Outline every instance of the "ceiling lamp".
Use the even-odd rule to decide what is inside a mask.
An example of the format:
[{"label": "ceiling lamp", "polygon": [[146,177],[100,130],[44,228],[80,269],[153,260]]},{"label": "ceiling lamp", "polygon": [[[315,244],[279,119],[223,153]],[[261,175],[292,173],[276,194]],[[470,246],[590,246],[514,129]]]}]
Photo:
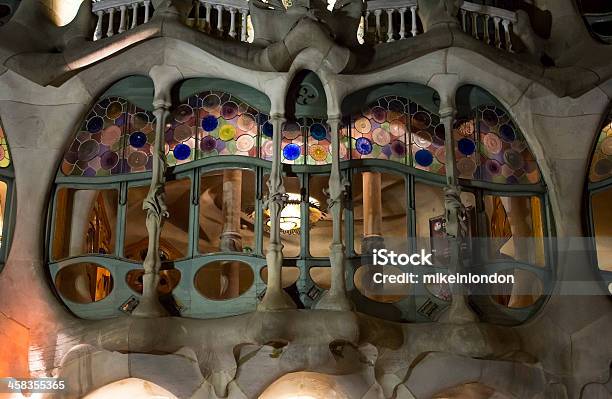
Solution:
[{"label": "ceiling lamp", "polygon": [[[296,193],[287,193],[287,199],[285,205],[282,210],[280,216],[280,228],[281,234],[287,234],[291,235],[300,233],[302,225],[301,210],[301,195]],[[324,217],[325,213],[320,208],[320,202],[313,197],[309,197],[308,201],[309,205],[308,211],[309,215],[309,225],[312,226]],[[264,210],[266,231],[270,230],[270,210]]]}]

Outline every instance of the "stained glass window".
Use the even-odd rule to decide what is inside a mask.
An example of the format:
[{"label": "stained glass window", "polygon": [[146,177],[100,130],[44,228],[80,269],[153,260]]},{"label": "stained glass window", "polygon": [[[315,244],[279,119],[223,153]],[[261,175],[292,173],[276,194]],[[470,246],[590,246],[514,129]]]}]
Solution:
[{"label": "stained glass window", "polygon": [[283,125],[282,134],[282,141],[281,146],[282,162],[288,164],[304,164],[304,137],[302,124],[298,122],[287,122]]},{"label": "stained glass window", "polygon": [[[304,128],[306,132],[308,153],[306,156],[306,163],[309,165],[318,165],[329,164],[332,162],[331,145],[331,139],[330,128],[325,121],[307,118],[305,120]],[[346,148],[344,148],[344,158],[346,155]],[[339,157],[343,159],[342,152]]]},{"label": "stained glass window", "polygon": [[106,176],[124,173],[132,173],[150,170],[152,166],[151,153],[151,146],[153,142],[155,127],[155,118],[152,113],[139,108],[121,97],[110,97],[102,100],[95,105],[86,118],[75,138],[65,155],[62,165],[62,171],[65,175],[80,176]]},{"label": "stained glass window", "polygon": [[589,178],[591,182],[596,182],[601,181],[612,176],[612,114],[606,122],[598,138],[592,160],[590,169]]},{"label": "stained glass window", "polygon": [[[165,132],[165,149],[167,165],[172,166],[189,162],[195,160],[196,124],[196,111],[192,105],[188,103],[179,105],[171,114],[167,122],[167,129]],[[188,102],[193,104],[193,100]]]},{"label": "stained glass window", "polygon": [[226,93],[210,91],[199,94],[198,99],[198,138],[199,142],[198,159],[218,155],[236,155],[252,157],[258,157],[258,138],[260,115],[258,111],[238,98]]},{"label": "stained glass window", "polygon": [[11,164],[11,158],[7,142],[1,122],[0,124],[0,168],[8,168]]},{"label": "stained glass window", "polygon": [[445,133],[444,126],[440,121],[440,117],[416,103],[411,101],[410,104],[410,136],[412,163],[416,168],[431,172],[438,174],[445,174]]},{"label": "stained glass window", "polygon": [[529,149],[526,141],[521,133],[504,110],[498,107],[490,105],[478,107],[476,111],[476,126],[479,143],[480,164],[479,168],[480,174],[479,179],[492,182],[512,184],[531,184],[540,182],[540,175],[536,160]]}]

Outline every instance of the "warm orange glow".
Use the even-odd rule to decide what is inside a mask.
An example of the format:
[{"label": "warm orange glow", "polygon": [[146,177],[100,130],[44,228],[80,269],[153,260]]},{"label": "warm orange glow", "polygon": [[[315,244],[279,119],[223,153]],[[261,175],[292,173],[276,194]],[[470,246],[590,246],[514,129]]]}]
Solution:
[{"label": "warm orange glow", "polygon": [[42,7],[52,22],[58,26],[64,26],[72,22],[76,15],[83,0],[41,0]]},{"label": "warm orange glow", "polygon": [[114,399],[119,398],[142,399],[176,399],[176,396],[165,389],[151,382],[136,378],[128,378],[107,385],[98,389],[84,397],[83,399]]},{"label": "warm orange glow", "polygon": [[298,372],[288,374],[280,378],[267,388],[258,399],[348,399],[348,395],[338,386],[334,377],[328,375],[310,372]]}]

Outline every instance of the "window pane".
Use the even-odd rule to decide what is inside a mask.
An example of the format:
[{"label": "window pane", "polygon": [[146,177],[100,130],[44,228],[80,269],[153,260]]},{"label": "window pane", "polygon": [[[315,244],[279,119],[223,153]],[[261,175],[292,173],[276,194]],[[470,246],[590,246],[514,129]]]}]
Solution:
[{"label": "window pane", "polygon": [[[415,191],[416,229],[417,248],[423,248],[428,252],[435,250],[436,263],[440,262],[446,265],[448,258],[448,249],[447,242],[443,239],[446,235],[446,224],[443,187],[430,185],[420,182],[415,182]],[[475,198],[473,194],[468,192],[461,192],[461,198],[462,202],[466,208],[468,215],[468,221],[469,235],[475,235],[476,227]]]},{"label": "window pane", "polygon": [[309,182],[309,195],[311,198],[310,202],[320,204],[318,209],[311,206],[310,211],[310,255],[314,257],[325,257],[329,256],[329,249],[332,239],[332,218],[327,207],[327,197],[323,190],[327,190],[329,186],[329,175],[315,175],[310,177]]},{"label": "window pane", "polygon": [[55,284],[60,294],[70,301],[83,304],[100,301],[108,296],[113,288],[113,280],[110,271],[104,267],[93,263],[77,263],[62,268],[57,274],[55,280]]},{"label": "window pane", "polygon": [[592,206],[594,230],[597,252],[598,263],[600,270],[612,271],[612,205],[612,188],[608,188],[607,190],[598,192],[592,195]]},{"label": "window pane", "polygon": [[5,240],[3,236],[4,231],[3,230],[4,225],[5,221],[8,217],[8,210],[6,207],[7,203],[6,202],[8,186],[4,181],[0,181],[0,249],[4,244]]},{"label": "window pane", "polygon": [[364,245],[373,245],[386,237],[396,239],[407,239],[407,202],[404,176],[394,174],[377,172],[360,172],[353,177],[352,190],[354,226],[354,245],[356,253],[361,253]]},{"label": "window pane", "polygon": [[[299,179],[296,177],[283,176],[283,183],[289,200],[281,212],[281,242],[283,245],[283,254],[285,258],[290,257],[296,257],[300,256],[300,235],[302,227],[302,223],[300,211],[301,189]],[[264,255],[266,254],[270,237],[269,230],[269,214],[267,210],[264,210],[264,226],[263,241]],[[264,194],[263,198],[267,198],[268,192],[268,188],[267,183],[269,176],[266,175],[263,182]]]},{"label": "window pane", "polygon": [[487,235],[491,240],[489,248],[491,258],[496,259],[512,259],[544,267],[543,224],[539,197],[517,197],[484,196],[485,211],[487,216]]},{"label": "window pane", "polygon": [[201,177],[201,184],[199,204],[199,249],[200,253],[227,252],[233,251],[250,253],[254,251],[255,239],[254,225],[255,221],[255,197],[256,189],[255,174],[252,170],[240,169],[226,169],[218,171],[209,172]]},{"label": "window pane", "polygon": [[[162,228],[160,240],[160,256],[162,261],[179,259],[187,256],[189,231],[190,185],[189,178],[175,181],[167,182],[165,190],[166,195],[165,199],[170,217],[165,220]],[[148,246],[148,233],[146,227],[146,212],[143,208],[143,203],[149,191],[149,185],[139,187],[129,187],[128,192],[124,254],[126,258],[141,262],[146,258]]]},{"label": "window pane", "polygon": [[237,298],[250,289],[254,281],[254,274],[252,269],[248,264],[237,261],[215,261],[204,266],[199,269],[195,276],[194,284],[198,292],[206,298],[214,300],[224,300]]},{"label": "window pane", "polygon": [[63,187],[59,189],[57,193],[55,209],[55,225],[52,254],[54,260],[86,254],[110,254],[114,253],[118,197],[117,191],[112,189],[104,190],[82,190]]}]

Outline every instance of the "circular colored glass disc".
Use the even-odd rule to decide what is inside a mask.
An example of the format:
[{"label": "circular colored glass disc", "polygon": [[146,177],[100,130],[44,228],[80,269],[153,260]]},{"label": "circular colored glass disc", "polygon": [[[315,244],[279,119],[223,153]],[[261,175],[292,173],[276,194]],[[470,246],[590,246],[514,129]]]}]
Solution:
[{"label": "circular colored glass disc", "polygon": [[511,150],[507,150],[504,154],[504,159],[506,163],[511,169],[516,170],[521,169],[523,166],[523,158],[520,154],[515,151]]},{"label": "circular colored glass disc", "polygon": [[235,136],[236,132],[236,128],[233,125],[227,124],[221,127],[219,134],[219,138],[224,141],[228,141],[232,140]]},{"label": "circular colored glass disc", "polygon": [[415,144],[421,148],[425,148],[429,147],[432,143],[432,137],[430,133],[422,130],[412,135]]},{"label": "circular colored glass disc", "polygon": [[371,129],[371,124],[369,120],[364,117],[357,120],[356,120],[354,124],[357,131],[361,133],[368,133]]},{"label": "circular colored glass disc", "polygon": [[193,115],[193,110],[190,106],[186,104],[182,104],[176,109],[174,117],[176,121],[180,123],[184,123],[188,121]]},{"label": "circular colored glass disc", "polygon": [[511,125],[505,124],[500,127],[500,128],[499,132],[502,139],[506,142],[513,142],[516,138],[516,134],[514,130]]},{"label": "circular colored glass disc", "polygon": [[612,136],[609,136],[603,140],[601,146],[601,150],[604,154],[608,155],[612,155]]},{"label": "circular colored glass disc", "polygon": [[192,135],[192,131],[190,127],[187,125],[180,125],[175,127],[174,132],[174,139],[178,142],[182,142],[189,139]]},{"label": "circular colored glass disc", "polygon": [[398,156],[404,156],[406,153],[406,144],[398,140],[394,140],[391,145],[391,149],[394,154]]},{"label": "circular colored glass disc", "polygon": [[92,118],[87,122],[87,130],[91,133],[96,133],[103,129],[104,124],[104,120],[101,116],[96,116]]},{"label": "circular colored glass disc", "polygon": [[208,152],[214,150],[216,146],[216,141],[214,137],[210,136],[206,136],[201,140],[200,145],[200,149],[205,152]]},{"label": "circular colored glass disc", "polygon": [[262,146],[262,157],[266,159],[268,159],[272,157],[273,153],[273,142],[271,141],[265,141]]},{"label": "circular colored glass disc", "polygon": [[325,139],[327,135],[327,130],[322,124],[316,123],[310,127],[310,133],[313,138],[317,140],[321,140]]},{"label": "circular colored glass disc", "polygon": [[141,168],[145,166],[147,162],[148,158],[147,154],[141,151],[135,151],[128,156],[128,164],[133,168]]},{"label": "circular colored glass disc", "polygon": [[415,153],[415,161],[420,165],[426,167],[430,166],[433,162],[433,155],[428,150],[422,149]]},{"label": "circular colored glass disc", "polygon": [[375,143],[381,146],[383,146],[387,145],[390,141],[390,134],[381,128],[376,128],[372,133],[372,138]]},{"label": "circular colored glass disc", "polygon": [[120,117],[123,111],[122,103],[115,101],[109,104],[106,110],[106,115],[109,119],[114,120]]},{"label": "circular colored glass disc", "polygon": [[117,142],[121,136],[121,130],[118,126],[114,125],[112,125],[103,130],[103,131],[101,135],[101,143],[109,146],[112,145]]},{"label": "circular colored glass disc", "polygon": [[117,153],[110,151],[108,151],[103,154],[102,155],[100,160],[101,168],[106,170],[110,170],[114,168],[117,164],[119,160],[119,157]]},{"label": "circular colored glass disc", "polygon": [[371,141],[366,138],[363,137],[359,138],[355,141],[355,148],[359,153],[363,155],[367,155],[371,153],[373,148]]},{"label": "circular colored glass disc", "polygon": [[474,173],[476,170],[477,166],[475,162],[470,158],[463,158],[457,161],[457,168],[461,177],[464,178],[473,178]]},{"label": "circular colored glass disc", "polygon": [[143,147],[146,144],[147,140],[147,136],[142,132],[136,132],[131,134],[129,138],[130,144],[132,147],[139,148]]},{"label": "circular colored glass disc", "polygon": [[493,133],[489,133],[489,134],[482,135],[482,140],[487,151],[492,154],[497,154],[501,151],[502,147],[502,143],[498,136],[497,135]]},{"label": "circular colored glass disc", "polygon": [[431,118],[429,114],[425,112],[422,111],[416,112],[412,118],[412,125],[413,129],[418,129],[420,130],[428,128],[431,124]]},{"label": "circular colored glass disc", "polygon": [[457,143],[458,148],[460,152],[464,155],[468,156],[474,153],[476,147],[474,142],[471,139],[467,138],[461,138]]},{"label": "circular colored glass disc", "polygon": [[83,143],[79,146],[78,153],[78,157],[79,161],[84,161],[86,162],[92,159],[98,154],[99,146],[98,142],[94,140],[88,140]]},{"label": "circular colored glass disc", "polygon": [[381,123],[385,122],[386,118],[386,111],[383,107],[375,106],[377,107],[373,107],[371,111],[372,113],[373,118],[376,122]]},{"label": "circular colored glass disc", "polygon": [[319,161],[320,162],[325,160],[328,154],[324,147],[320,145],[314,145],[310,147],[309,152],[309,153],[315,161]]},{"label": "circular colored glass disc", "polygon": [[237,123],[239,128],[244,131],[248,131],[254,128],[255,126],[255,120],[253,116],[248,114],[242,114],[238,119]]},{"label": "circular colored glass disc", "polygon": [[205,110],[209,112],[216,111],[218,106],[220,105],[220,99],[217,95],[213,94],[210,94],[205,97],[204,97],[202,101],[202,105]]},{"label": "circular colored glass disc", "polygon": [[236,103],[232,102],[227,102],[222,106],[221,111],[221,115],[226,119],[232,119],[237,115],[238,111],[238,106]]},{"label": "circular colored glass disc", "polygon": [[497,126],[498,122],[499,122],[497,114],[492,110],[487,109],[483,112],[483,116],[482,117],[484,121],[489,127],[493,127]]},{"label": "circular colored glass disc", "polygon": [[218,125],[218,121],[217,118],[211,115],[205,116],[202,120],[201,124],[204,131],[210,132],[216,129]]},{"label": "circular colored glass disc", "polygon": [[273,135],[273,127],[271,123],[267,121],[263,124],[262,129],[262,131],[265,136],[271,138]]},{"label": "circular colored glass disc", "polygon": [[178,145],[174,147],[173,152],[174,155],[177,160],[184,160],[189,158],[191,151],[190,147],[188,145],[184,144],[178,144]]},{"label": "circular colored glass disc", "polygon": [[236,141],[236,147],[239,150],[237,151],[246,152],[252,149],[255,143],[255,139],[253,136],[246,134],[241,135]]},{"label": "circular colored glass disc", "polygon": [[297,159],[301,154],[301,147],[296,144],[291,143],[291,144],[286,145],[283,150],[283,154],[286,159],[292,161]]},{"label": "circular colored glass disc", "polygon": [[485,165],[487,170],[491,175],[495,176],[500,174],[501,172],[501,167],[500,163],[496,160],[487,160]]},{"label": "circular colored glass disc", "polygon": [[132,127],[139,130],[144,128],[149,121],[148,116],[147,114],[143,112],[139,112],[132,116]]}]

